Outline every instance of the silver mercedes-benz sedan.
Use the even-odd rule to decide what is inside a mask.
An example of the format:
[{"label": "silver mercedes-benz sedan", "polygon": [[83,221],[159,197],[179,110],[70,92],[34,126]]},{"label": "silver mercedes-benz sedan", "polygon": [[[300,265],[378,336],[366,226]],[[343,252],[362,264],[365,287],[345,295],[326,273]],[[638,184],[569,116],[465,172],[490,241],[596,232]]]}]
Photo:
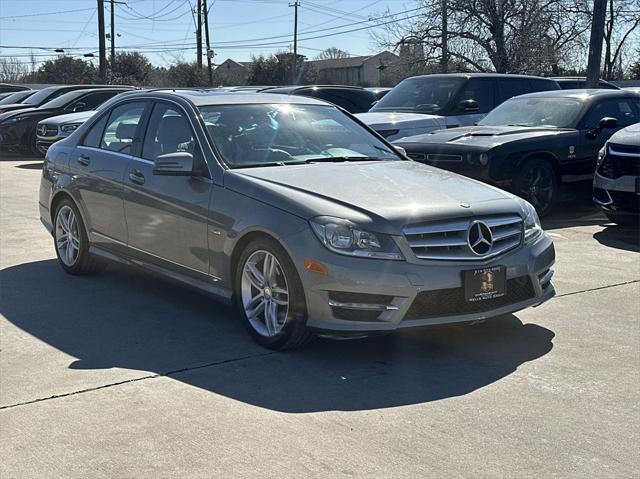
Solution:
[{"label": "silver mercedes-benz sedan", "polygon": [[506,192],[448,172],[414,162],[346,112],[333,105],[309,98],[264,94],[154,91],[129,94],[96,114],[67,138],[50,146],[44,164],[39,203],[42,222],[52,234],[60,266],[71,275],[100,271],[109,260],[139,266],[234,302],[252,337],[264,346],[276,349],[298,346],[315,335],[338,337],[359,336],[407,327],[476,321],[538,305],[555,295],[551,280],[555,255],[553,243],[543,231],[532,205]]}]

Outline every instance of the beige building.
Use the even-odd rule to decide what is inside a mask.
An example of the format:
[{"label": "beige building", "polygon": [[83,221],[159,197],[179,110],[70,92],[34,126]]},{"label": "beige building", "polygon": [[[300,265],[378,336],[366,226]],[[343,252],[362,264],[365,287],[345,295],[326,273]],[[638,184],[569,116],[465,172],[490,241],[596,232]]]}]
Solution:
[{"label": "beige building", "polygon": [[238,62],[231,59],[227,59],[216,67],[215,72],[215,80],[218,85],[230,86],[241,85],[246,85],[247,80],[248,78],[250,62]]},{"label": "beige building", "polygon": [[370,86],[386,86],[390,81],[386,71],[400,61],[400,56],[388,51],[383,52],[369,56],[359,56],[335,59],[317,60],[311,61],[318,74],[317,83],[322,84],[336,84]]}]

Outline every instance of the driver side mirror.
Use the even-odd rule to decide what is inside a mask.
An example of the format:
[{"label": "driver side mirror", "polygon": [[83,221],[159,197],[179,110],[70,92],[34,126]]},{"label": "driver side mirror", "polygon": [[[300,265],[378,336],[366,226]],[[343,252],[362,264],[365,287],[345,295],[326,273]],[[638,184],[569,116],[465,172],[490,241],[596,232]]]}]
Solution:
[{"label": "driver side mirror", "polygon": [[82,102],[79,102],[75,104],[73,108],[73,112],[77,112],[84,111],[86,108],[86,103]]},{"label": "driver side mirror", "polygon": [[458,103],[457,109],[460,111],[468,113],[471,112],[475,112],[479,111],[479,106],[477,102],[475,100],[471,99],[467,99],[462,101]]},{"label": "driver side mirror", "polygon": [[593,129],[587,133],[587,137],[591,139],[595,138],[603,129],[612,129],[618,127],[618,122],[617,118],[613,117],[603,117],[599,122],[595,129]]},{"label": "driver side mirror", "polygon": [[396,152],[400,154],[402,157],[406,157],[407,156],[407,152],[406,151],[403,147],[395,145],[393,145]]},{"label": "driver side mirror", "polygon": [[154,161],[154,165],[152,171],[154,175],[167,176],[192,176],[194,173],[194,159],[192,154],[187,152],[175,152],[157,156]]}]

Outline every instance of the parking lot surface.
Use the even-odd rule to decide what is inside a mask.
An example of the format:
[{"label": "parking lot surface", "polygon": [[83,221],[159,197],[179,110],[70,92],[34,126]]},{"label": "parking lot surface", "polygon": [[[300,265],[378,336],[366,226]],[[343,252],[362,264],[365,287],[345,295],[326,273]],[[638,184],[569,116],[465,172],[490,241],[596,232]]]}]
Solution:
[{"label": "parking lot surface", "polygon": [[637,478],[640,465],[640,243],[637,232],[611,226],[586,200],[563,204],[545,226],[555,241],[558,256],[555,281],[558,296],[542,306],[473,326],[410,330],[384,337],[353,341],[318,340],[302,350],[275,353],[255,346],[232,310],[199,293],[135,271],[114,267],[95,277],[70,277],[57,265],[52,241],[38,219],[37,196],[42,160],[11,158],[5,154],[0,162],[0,451],[2,478],[65,477],[383,477],[406,478],[557,477]]}]

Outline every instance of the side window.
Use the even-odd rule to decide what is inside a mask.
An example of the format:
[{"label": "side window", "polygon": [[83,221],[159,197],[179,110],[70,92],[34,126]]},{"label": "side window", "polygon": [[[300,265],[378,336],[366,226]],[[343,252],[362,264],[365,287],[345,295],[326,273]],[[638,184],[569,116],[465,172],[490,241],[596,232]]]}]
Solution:
[{"label": "side window", "polygon": [[617,119],[620,126],[627,126],[640,121],[640,102],[630,99],[613,99],[605,100],[593,106],[588,113],[584,122],[585,127],[590,129],[596,127],[601,119],[605,117],[613,117]]},{"label": "side window", "polygon": [[524,79],[498,78],[498,94],[501,103],[511,98],[528,92],[529,88]]},{"label": "side window", "polygon": [[92,110],[96,108],[101,104],[107,100],[114,96],[120,92],[99,92],[95,93],[92,93],[85,96],[73,104],[75,105],[79,103],[84,105],[83,110]]},{"label": "side window", "polygon": [[464,86],[458,99],[458,102],[469,100],[474,100],[478,103],[479,109],[476,113],[487,113],[494,108],[494,93],[493,89],[494,85],[494,81],[489,78],[471,78]]},{"label": "side window", "polygon": [[174,107],[163,103],[157,103],[154,107],[150,117],[145,137],[142,155],[144,159],[154,160],[157,156],[170,153],[181,152],[187,152],[193,154],[195,149],[196,143],[192,130],[187,119],[181,111]]},{"label": "side window", "polygon": [[541,79],[529,79],[529,92],[534,92],[554,90],[559,90],[558,84],[553,81]]},{"label": "side window", "polygon": [[147,103],[141,102],[135,103],[128,103],[117,107],[112,110],[108,121],[100,144],[100,148],[121,153],[129,154],[133,153],[132,148],[137,128]]},{"label": "side window", "polygon": [[98,148],[100,144],[106,123],[107,121],[108,115],[104,115],[101,119],[94,124],[86,134],[81,145]]}]

